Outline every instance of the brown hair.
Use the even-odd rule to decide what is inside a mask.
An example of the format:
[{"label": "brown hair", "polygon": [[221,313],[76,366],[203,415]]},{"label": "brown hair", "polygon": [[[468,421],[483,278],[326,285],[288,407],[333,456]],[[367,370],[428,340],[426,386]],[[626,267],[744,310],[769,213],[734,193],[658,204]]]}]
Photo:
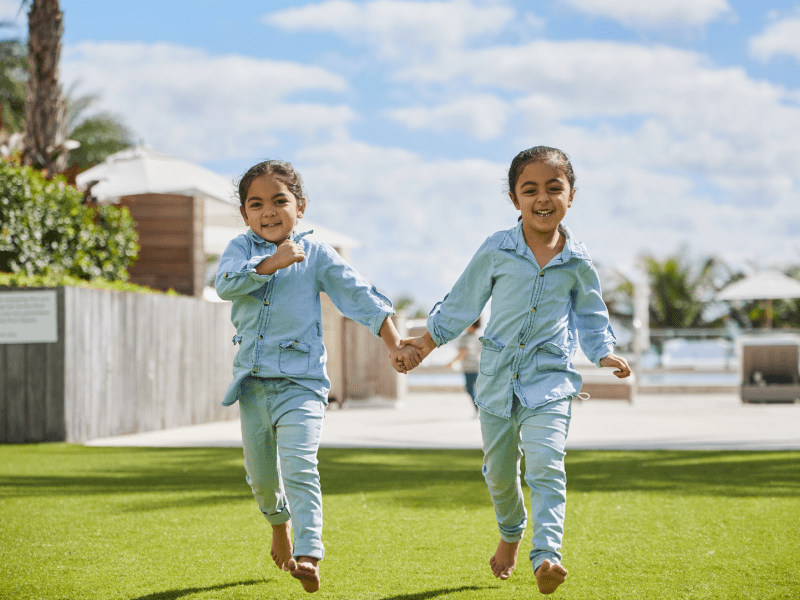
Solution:
[{"label": "brown hair", "polygon": [[573,168],[568,156],[562,151],[558,149],[545,146],[537,146],[521,152],[513,159],[508,172],[508,192],[514,194],[517,181],[522,170],[527,164],[535,162],[542,162],[562,171],[566,177],[572,190],[575,190],[575,183],[576,179]]},{"label": "brown hair", "polygon": [[257,164],[247,170],[238,183],[238,195],[241,205],[244,206],[250,186],[257,177],[268,174],[285,184],[297,200],[299,209],[304,211],[306,204],[306,196],[303,185],[302,177],[292,164],[286,161],[278,160],[268,160]]}]

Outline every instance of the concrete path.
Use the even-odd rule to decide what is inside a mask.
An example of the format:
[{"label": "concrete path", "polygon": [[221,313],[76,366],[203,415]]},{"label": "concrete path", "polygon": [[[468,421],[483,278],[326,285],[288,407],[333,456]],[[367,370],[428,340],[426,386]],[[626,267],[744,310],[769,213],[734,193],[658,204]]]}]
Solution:
[{"label": "concrete path", "polygon": [[[573,449],[667,449],[756,450],[800,449],[800,404],[743,405],[737,396],[728,394],[686,394],[646,395],[636,396],[635,402],[595,400],[573,403],[573,413],[567,447]],[[439,448],[481,448],[479,423],[466,393],[411,393],[405,401],[396,406],[392,403],[350,403],[344,410],[330,409],[326,415],[322,441],[322,447]],[[198,447],[205,446],[242,447],[238,420],[169,430],[94,440],[86,444],[92,446]]]}]

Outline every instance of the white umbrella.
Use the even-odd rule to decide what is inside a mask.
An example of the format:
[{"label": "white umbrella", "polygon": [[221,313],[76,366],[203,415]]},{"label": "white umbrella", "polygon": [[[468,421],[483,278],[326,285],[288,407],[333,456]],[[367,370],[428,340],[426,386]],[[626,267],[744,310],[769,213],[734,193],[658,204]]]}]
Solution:
[{"label": "white umbrella", "polygon": [[764,271],[748,276],[725,287],[715,296],[719,300],[767,300],[766,320],[768,329],[772,324],[772,299],[791,299],[800,298],[800,281],[777,271]]},{"label": "white umbrella", "polygon": [[234,197],[234,187],[233,182],[222,176],[199,165],[156,151],[148,146],[140,145],[119,152],[109,156],[101,163],[77,175],[76,181],[79,186],[84,186],[92,182],[97,182],[91,189],[92,195],[100,202],[131,195],[150,193],[157,194],[177,194],[211,198],[219,202],[235,206],[239,203]]}]

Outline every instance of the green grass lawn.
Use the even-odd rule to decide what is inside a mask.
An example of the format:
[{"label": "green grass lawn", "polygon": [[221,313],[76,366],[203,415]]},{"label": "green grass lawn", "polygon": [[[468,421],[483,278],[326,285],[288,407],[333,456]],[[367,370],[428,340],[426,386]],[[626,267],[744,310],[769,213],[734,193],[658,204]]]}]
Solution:
[{"label": "green grass lawn", "polygon": [[[89,448],[59,444],[0,447],[0,598],[63,600],[283,599],[308,597],[296,581],[273,565],[269,556],[269,530],[245,482],[241,449],[163,449]],[[566,460],[569,483],[564,562],[570,577],[552,598],[582,599],[800,599],[800,532],[800,452],[621,452],[573,451]],[[320,454],[325,511],[326,559],[321,563],[322,589],[314,598],[405,600],[452,599],[515,599],[539,597],[527,557],[529,534],[523,543],[518,568],[507,582],[494,579],[487,565],[498,538],[477,451],[435,451],[323,449]]]}]

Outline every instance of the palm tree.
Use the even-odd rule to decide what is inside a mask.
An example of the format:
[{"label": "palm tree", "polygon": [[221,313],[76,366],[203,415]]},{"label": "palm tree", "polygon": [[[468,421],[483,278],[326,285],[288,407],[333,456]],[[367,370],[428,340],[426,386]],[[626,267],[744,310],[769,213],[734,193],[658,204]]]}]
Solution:
[{"label": "palm tree", "polygon": [[704,317],[704,310],[718,289],[731,278],[726,265],[719,258],[709,257],[696,261],[690,260],[685,248],[661,261],[650,255],[645,255],[643,259],[645,270],[648,275],[651,290],[650,311],[650,327],[654,329],[674,329],[704,327],[723,327],[724,315],[711,319]]},{"label": "palm tree", "polygon": [[[0,130],[5,135],[21,131],[24,125],[25,97],[25,89],[27,73],[27,63],[26,48],[20,40],[14,38],[0,39]],[[0,29],[13,28],[13,23],[0,22]]]},{"label": "palm tree", "polygon": [[66,108],[65,121],[67,137],[80,143],[79,147],[70,151],[68,159],[68,172],[80,172],[103,161],[109,155],[132,146],[135,142],[133,134],[121,117],[108,111],[91,112],[100,100],[100,94],[91,94],[76,95],[77,81],[70,86],[65,95]]},{"label": "palm tree", "polygon": [[22,5],[29,5],[28,20],[29,29],[28,46],[28,74],[25,113],[25,128],[22,159],[23,163],[47,170],[48,178],[65,169],[67,160],[64,131],[64,105],[59,78],[59,65],[63,27],[63,14],[60,10],[58,0],[25,0]]}]

